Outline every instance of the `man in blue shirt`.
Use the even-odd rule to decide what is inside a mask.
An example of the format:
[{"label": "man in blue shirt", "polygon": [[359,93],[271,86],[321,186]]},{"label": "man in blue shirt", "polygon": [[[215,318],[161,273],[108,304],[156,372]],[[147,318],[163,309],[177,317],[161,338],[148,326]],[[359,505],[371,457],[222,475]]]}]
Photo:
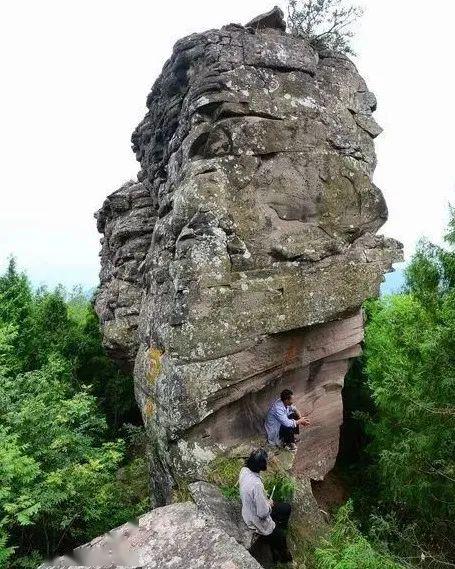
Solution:
[{"label": "man in blue shirt", "polygon": [[300,425],[304,426],[309,425],[309,421],[305,417],[301,417],[297,410],[293,404],[293,393],[290,389],[286,389],[281,392],[280,399],[276,400],[271,406],[268,411],[265,423],[265,427],[269,444],[279,446],[283,446],[291,450],[296,450],[296,443],[295,435],[298,434]]}]

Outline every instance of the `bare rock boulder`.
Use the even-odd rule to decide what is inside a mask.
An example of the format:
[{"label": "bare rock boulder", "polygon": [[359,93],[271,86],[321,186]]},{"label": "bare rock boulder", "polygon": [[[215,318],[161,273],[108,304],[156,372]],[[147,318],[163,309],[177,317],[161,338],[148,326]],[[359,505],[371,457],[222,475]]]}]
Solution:
[{"label": "bare rock boulder", "polygon": [[71,555],[57,558],[50,562],[41,565],[40,569],[51,568],[78,567],[82,569],[108,568],[155,569],[260,569],[261,565],[251,556],[245,548],[218,526],[214,519],[199,512],[195,504],[188,502],[184,502],[155,509],[139,518],[138,524],[128,523],[113,530],[107,534],[98,537],[73,551]]},{"label": "bare rock boulder", "polygon": [[149,436],[154,503],[166,504],[176,483],[203,480],[216,456],[232,453],[249,442],[264,441],[263,422],[267,407],[285,386],[293,388],[299,409],[310,418],[311,427],[304,432],[292,470],[301,480],[322,479],[335,463],[342,413],[341,387],[351,359],[359,354],[364,329],[360,307],[365,299],[377,296],[384,273],[402,256],[399,242],[375,234],[388,217],[384,197],[372,181],[376,160],[373,139],[382,131],[372,116],[377,102],[352,62],[338,53],[316,52],[305,40],[286,34],[277,9],[244,26],[232,25],[180,39],[147,98],[147,114],[132,135],[133,149],[140,164],[139,178],[108,197],[97,217],[103,237],[101,283],[95,307],[101,319],[105,344],[112,356],[134,370],[136,395]]}]

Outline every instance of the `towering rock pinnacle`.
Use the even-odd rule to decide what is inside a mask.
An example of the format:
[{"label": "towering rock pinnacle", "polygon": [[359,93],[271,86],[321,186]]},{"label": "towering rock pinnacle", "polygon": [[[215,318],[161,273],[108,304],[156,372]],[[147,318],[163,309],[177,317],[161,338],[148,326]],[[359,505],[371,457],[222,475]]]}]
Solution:
[{"label": "towering rock pinnacle", "polygon": [[401,244],[375,234],[388,217],[382,193],[371,181],[376,162],[373,140],[382,131],[372,116],[377,102],[350,60],[336,52],[316,52],[305,40],[286,34],[281,11],[275,9],[243,26],[233,24],[179,40],[147,99],[147,114],[132,135],[133,149],[141,166],[137,178],[109,196],[97,214],[99,232],[103,232],[101,283],[95,306],[102,323],[105,346],[115,359],[134,370],[136,395],[149,437],[155,502],[166,503],[175,482],[203,479],[212,460],[222,452],[232,456],[251,445],[263,442],[263,422],[267,407],[285,386],[293,388],[298,408],[310,418],[311,425],[304,433],[292,469],[301,480],[322,479],[335,463],[342,412],[341,390],[350,359],[359,354],[364,327],[360,310],[363,300],[377,295],[382,277],[401,256]]}]

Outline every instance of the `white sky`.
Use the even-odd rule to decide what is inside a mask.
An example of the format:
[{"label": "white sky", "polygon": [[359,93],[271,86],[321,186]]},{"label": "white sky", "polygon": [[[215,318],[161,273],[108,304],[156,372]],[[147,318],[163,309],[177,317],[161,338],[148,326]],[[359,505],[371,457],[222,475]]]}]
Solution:
[{"label": "white sky", "polygon": [[[107,194],[118,188],[124,181],[135,176],[138,168],[130,148],[130,134],[144,114],[146,97],[165,60],[169,57],[174,42],[184,35],[234,22],[245,23],[252,17],[271,8],[274,0],[233,0],[220,2],[204,0],[18,0],[1,2],[0,17],[1,86],[0,90],[0,269],[12,252],[35,283],[95,286],[97,282],[99,245],[93,215]],[[363,0],[366,12],[359,26],[355,47],[361,56],[355,61],[380,103],[375,117],[385,130],[377,140],[378,166],[374,180],[387,198],[390,216],[384,232],[404,241],[408,258],[419,236],[424,235],[439,242],[447,217],[447,202],[454,199],[455,182],[453,134],[455,130],[455,97],[453,23],[455,16],[455,3],[451,0]]]}]

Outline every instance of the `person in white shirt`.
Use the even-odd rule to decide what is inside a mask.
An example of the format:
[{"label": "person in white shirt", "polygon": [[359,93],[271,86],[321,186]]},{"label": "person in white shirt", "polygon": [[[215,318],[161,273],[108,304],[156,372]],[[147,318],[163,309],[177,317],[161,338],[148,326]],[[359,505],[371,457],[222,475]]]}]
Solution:
[{"label": "person in white shirt", "polygon": [[259,472],[267,470],[267,453],[263,448],[252,452],[240,472],[239,479],[240,495],[242,503],[242,516],[247,526],[258,534],[269,543],[272,553],[275,562],[288,563],[293,560],[287,544],[286,531],[291,511],[290,504],[282,502],[275,503],[267,497],[261,477]]},{"label": "person in white shirt", "polygon": [[301,416],[293,404],[293,393],[290,389],[286,389],[281,392],[280,399],[276,400],[269,408],[265,422],[265,427],[269,444],[279,446],[283,446],[291,450],[296,450],[296,440],[295,435],[299,433],[299,425],[305,426],[310,424],[307,418]]}]

